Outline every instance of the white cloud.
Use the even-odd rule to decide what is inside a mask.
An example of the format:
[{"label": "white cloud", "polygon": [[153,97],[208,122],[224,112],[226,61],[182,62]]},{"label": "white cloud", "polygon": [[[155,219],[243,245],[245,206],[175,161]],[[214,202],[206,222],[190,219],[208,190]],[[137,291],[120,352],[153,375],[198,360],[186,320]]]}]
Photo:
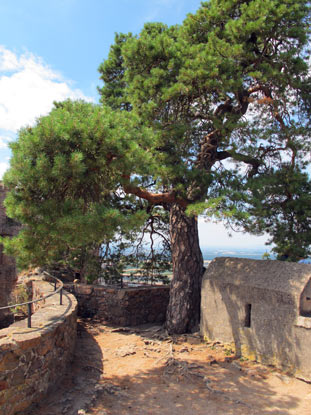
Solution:
[{"label": "white cloud", "polygon": [[19,68],[19,62],[17,57],[14,53],[9,50],[5,49],[4,47],[0,45],[0,71],[10,71],[15,70]]},{"label": "white cloud", "polygon": [[177,3],[178,5],[181,1],[182,4],[182,1],[178,0],[156,0],[155,3],[160,5],[167,6],[172,6],[176,4]]},{"label": "white cloud", "polygon": [[6,136],[1,136],[0,134],[0,149],[8,148],[8,145],[11,140],[11,138]]},{"label": "white cloud", "polygon": [[174,10],[174,13],[177,20],[180,19],[184,20],[186,14],[184,13],[186,1],[184,0],[154,0],[148,5],[147,12],[142,19],[142,24],[139,26],[143,26],[147,22],[157,21],[161,21],[160,17],[163,13],[163,8],[166,8],[167,10],[172,9]]},{"label": "white cloud", "polygon": [[9,163],[5,162],[0,162],[0,180],[1,180],[5,172],[9,167]]},{"label": "white cloud", "polygon": [[33,124],[39,116],[47,114],[51,109],[54,101],[61,101],[68,98],[92,101],[93,99],[85,96],[81,90],[73,88],[70,82],[63,79],[61,75],[53,70],[45,63],[40,58],[28,53],[25,53],[19,56],[0,45],[0,129],[9,130],[15,132],[23,126]]},{"label": "white cloud", "polygon": [[203,217],[199,217],[198,223],[199,231],[200,245],[205,247],[226,246],[233,246],[241,248],[245,248],[264,247],[268,239],[268,235],[257,236],[239,232],[231,232],[231,236],[229,236],[229,232],[222,223],[207,222]]}]

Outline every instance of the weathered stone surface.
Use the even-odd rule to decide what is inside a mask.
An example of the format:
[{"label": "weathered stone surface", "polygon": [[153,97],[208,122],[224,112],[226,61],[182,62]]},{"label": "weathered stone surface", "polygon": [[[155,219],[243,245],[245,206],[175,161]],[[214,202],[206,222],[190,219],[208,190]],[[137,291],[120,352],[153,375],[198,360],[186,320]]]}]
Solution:
[{"label": "weathered stone surface", "polygon": [[[3,254],[3,248],[1,244],[0,247],[0,307],[7,306],[13,288],[16,282],[17,277],[16,272],[15,262],[14,258],[7,256]],[[6,216],[5,209],[3,205],[4,200],[6,195],[6,190],[2,183],[0,183],[0,236],[13,236],[17,235],[20,229],[19,225]],[[13,314],[8,310],[0,310],[0,329],[8,326],[13,323],[14,319]]]},{"label": "weathered stone surface", "polygon": [[75,295],[78,301],[79,314],[84,317],[91,317],[96,316],[112,324],[123,326],[131,326],[148,323],[161,323],[165,321],[166,313],[169,297],[169,286],[149,286],[130,288],[114,288],[102,286],[91,286],[83,284],[65,284],[67,290]]},{"label": "weathered stone surface", "polygon": [[[32,316],[32,328],[27,328],[27,319],[13,324],[9,327],[0,331],[0,415],[10,415],[21,414],[34,403],[38,402],[52,385],[59,381],[72,357],[76,336],[76,324],[77,302],[73,296],[64,291],[63,298],[63,304],[59,306],[59,295],[49,297],[41,307]],[[37,281],[32,281],[34,294],[38,297],[53,292],[53,286],[47,282]]]},{"label": "weathered stone surface", "polygon": [[12,370],[18,367],[19,363],[19,358],[14,351],[8,351],[8,352],[4,354],[0,364],[0,371],[5,371]]},{"label": "weathered stone surface", "polygon": [[0,381],[0,391],[4,390],[8,388],[8,383],[5,381]]},{"label": "weathered stone surface", "polygon": [[306,303],[309,297],[307,288],[311,278],[311,265],[274,261],[260,261],[236,258],[217,258],[210,263],[203,277],[201,299],[201,334],[208,340],[219,340],[224,343],[229,343],[231,347],[237,354],[262,363],[275,366],[306,380],[311,381],[311,317],[299,315],[306,310]]}]

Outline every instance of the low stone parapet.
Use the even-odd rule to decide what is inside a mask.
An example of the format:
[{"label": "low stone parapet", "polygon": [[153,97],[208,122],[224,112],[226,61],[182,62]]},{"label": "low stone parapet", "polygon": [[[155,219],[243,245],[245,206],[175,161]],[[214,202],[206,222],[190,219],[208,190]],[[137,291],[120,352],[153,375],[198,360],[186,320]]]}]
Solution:
[{"label": "low stone parapet", "polygon": [[[49,388],[57,382],[65,372],[68,364],[72,358],[76,336],[76,324],[77,302],[74,296],[64,291],[62,296],[63,302],[61,306],[59,294],[46,298],[41,306],[32,316],[32,327],[27,329],[27,319],[16,323],[7,328],[0,331],[0,415],[10,415],[21,414],[34,403],[43,398]],[[55,289],[52,283],[40,281],[32,281],[33,287],[33,292],[36,296],[47,295]]]},{"label": "low stone parapet", "polygon": [[83,317],[90,317],[97,316],[108,323],[121,326],[133,326],[148,323],[164,323],[166,316],[166,311],[169,299],[169,286],[151,286],[119,288],[96,285],[78,284],[65,284],[65,288],[76,296],[78,302],[79,314]]}]

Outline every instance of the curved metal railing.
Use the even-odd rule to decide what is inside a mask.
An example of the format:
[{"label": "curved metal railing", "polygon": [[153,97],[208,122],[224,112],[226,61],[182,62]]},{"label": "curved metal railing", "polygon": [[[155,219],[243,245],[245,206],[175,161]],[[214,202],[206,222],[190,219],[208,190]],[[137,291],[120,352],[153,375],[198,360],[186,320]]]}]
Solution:
[{"label": "curved metal railing", "polygon": [[[32,304],[37,303],[57,294],[58,292],[60,295],[60,305],[62,305],[63,284],[63,282],[59,279],[51,275],[45,271],[42,273],[46,275],[50,278],[54,278],[54,292],[53,292],[42,297],[34,300],[22,303],[10,305],[4,307],[0,307],[0,310],[10,309],[13,308],[27,305],[28,311],[28,317],[27,315],[28,321],[28,328],[31,328],[31,320],[32,310],[31,308]],[[57,283],[61,284],[60,285],[57,289]]]}]

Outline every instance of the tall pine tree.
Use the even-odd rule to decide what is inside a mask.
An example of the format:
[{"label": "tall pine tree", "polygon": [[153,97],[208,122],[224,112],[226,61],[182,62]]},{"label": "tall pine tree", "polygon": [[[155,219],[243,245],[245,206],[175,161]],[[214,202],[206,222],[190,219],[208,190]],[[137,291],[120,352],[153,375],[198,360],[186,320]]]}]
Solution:
[{"label": "tall pine tree", "polygon": [[[101,77],[106,83],[100,90],[103,102],[109,104],[115,95],[114,106],[133,110],[156,132],[151,150],[156,163],[151,166],[149,180],[145,177],[143,183],[132,182],[130,175],[123,185],[125,191],[147,200],[152,204],[161,205],[170,211],[173,275],[167,318],[168,331],[180,333],[189,330],[199,322],[200,292],[203,264],[198,238],[197,217],[189,212],[197,213],[214,204],[216,200],[242,200],[244,192],[251,192],[248,182],[255,177],[259,178],[279,168],[304,169],[303,150],[310,138],[308,115],[309,102],[306,92],[310,88],[307,48],[309,25],[309,4],[305,1],[283,0],[254,0],[250,1],[224,0],[212,0],[204,3],[195,15],[188,15],[182,26],[169,27],[159,23],[147,24],[138,36],[120,35],[111,49],[109,57],[100,68]],[[237,218],[244,219],[240,212],[233,212]],[[153,191],[146,184],[155,183]]]}]

